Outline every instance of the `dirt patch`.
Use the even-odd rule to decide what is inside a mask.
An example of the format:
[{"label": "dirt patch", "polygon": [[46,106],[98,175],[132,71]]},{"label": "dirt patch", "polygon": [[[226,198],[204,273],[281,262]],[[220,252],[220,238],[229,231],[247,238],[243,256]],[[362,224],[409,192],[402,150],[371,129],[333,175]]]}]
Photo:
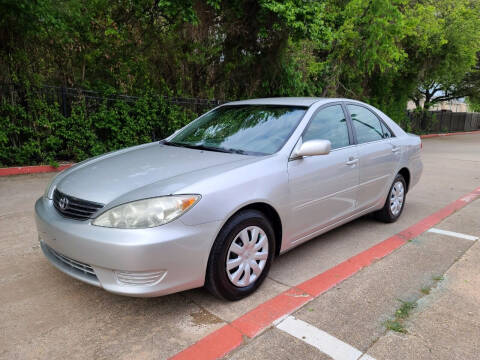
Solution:
[{"label": "dirt patch", "polygon": [[205,325],[214,324],[223,322],[220,318],[216,316],[205,310],[201,309],[200,311],[191,313],[190,314],[193,324],[198,326]]}]

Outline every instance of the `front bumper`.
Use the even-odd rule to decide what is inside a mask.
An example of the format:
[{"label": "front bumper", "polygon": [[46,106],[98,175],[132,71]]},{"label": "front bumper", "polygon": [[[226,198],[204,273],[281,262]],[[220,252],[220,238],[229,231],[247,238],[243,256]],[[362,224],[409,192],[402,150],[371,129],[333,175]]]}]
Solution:
[{"label": "front bumper", "polygon": [[[149,297],[162,295],[193,288],[203,286],[210,249],[221,225],[220,220],[193,226],[186,225],[178,219],[168,224],[148,229],[121,229],[105,228],[91,225],[90,221],[81,221],[65,218],[56,211],[51,200],[42,197],[35,203],[36,222],[42,250],[49,261],[60,270],[71,276],[87,283],[101,287],[108,291],[123,295]],[[158,274],[158,281],[145,285],[141,280],[146,278],[147,274]],[[125,276],[130,283],[126,283]]]}]

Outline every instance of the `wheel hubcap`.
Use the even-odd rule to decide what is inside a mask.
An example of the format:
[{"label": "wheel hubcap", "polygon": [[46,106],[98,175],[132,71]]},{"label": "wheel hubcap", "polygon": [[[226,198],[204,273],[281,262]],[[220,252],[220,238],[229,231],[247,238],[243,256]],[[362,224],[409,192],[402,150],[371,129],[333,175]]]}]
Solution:
[{"label": "wheel hubcap", "polygon": [[268,239],[265,233],[260,227],[254,226],[249,226],[238,233],[229,248],[226,263],[226,271],[229,279],[236,287],[245,287],[255,282],[261,274],[266,264],[268,257]]},{"label": "wheel hubcap", "polygon": [[402,182],[398,181],[393,186],[390,195],[390,207],[391,213],[395,216],[397,216],[400,212],[402,208],[404,200],[404,186]]}]

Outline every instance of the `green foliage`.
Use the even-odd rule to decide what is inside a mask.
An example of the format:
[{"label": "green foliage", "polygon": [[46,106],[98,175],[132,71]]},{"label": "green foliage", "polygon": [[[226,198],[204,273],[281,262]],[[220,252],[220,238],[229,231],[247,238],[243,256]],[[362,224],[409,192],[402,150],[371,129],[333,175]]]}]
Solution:
[{"label": "green foliage", "polygon": [[421,288],[421,292],[425,295],[429,295],[431,291],[431,286],[425,286]]},{"label": "green foliage", "polygon": [[[71,119],[62,119],[53,107],[35,103],[33,98],[20,108],[8,102],[2,104],[0,144],[15,146],[11,158],[18,157],[15,163],[50,161],[55,154],[80,157],[144,140],[148,130],[134,134],[139,121],[148,121],[161,134],[172,129],[174,118],[153,94],[206,98],[229,99],[276,96],[323,96],[355,98],[375,105],[408,130],[416,128],[405,115],[406,103],[412,98],[420,108],[424,98],[426,109],[437,101],[466,97],[473,108],[479,110],[480,90],[480,0],[231,0],[227,1],[213,0],[116,0],[0,0],[0,83],[16,83],[61,85],[142,97],[136,105],[106,104],[93,113],[80,103],[75,106]],[[170,119],[166,124],[159,123],[150,111]],[[74,138],[68,146],[61,136]],[[84,128],[81,139],[75,135]],[[64,121],[70,125],[62,127]]]},{"label": "green foliage", "polygon": [[407,333],[407,331],[402,323],[396,320],[387,320],[385,323],[385,327],[389,330],[401,333]]},{"label": "green foliage", "polygon": [[263,8],[268,10],[274,14],[279,18],[279,23],[286,27],[289,31],[293,39],[305,39],[305,38],[326,44],[330,43],[331,39],[331,28],[325,23],[327,1],[323,0],[317,1],[291,0],[284,1],[270,0],[261,0],[260,3]]},{"label": "green foliage", "polygon": [[480,2],[476,0],[429,0],[431,1],[420,2],[410,9],[408,13],[414,26],[415,32],[405,40],[409,41],[405,45],[410,53],[407,70],[417,76],[417,85],[409,96],[418,102],[421,98],[425,100],[423,107],[427,110],[433,103],[473,95],[480,94],[480,67],[475,67],[480,53]]},{"label": "green foliage", "polygon": [[196,115],[169,104],[161,97],[149,91],[134,103],[119,101],[112,104],[102,103],[98,109],[88,112],[84,101],[80,100],[72,106],[71,117],[65,117],[60,113],[58,104],[48,104],[44,99],[32,94],[28,96],[25,104],[11,104],[6,98],[0,101],[0,166],[40,164],[57,164],[57,160],[80,161],[106,152],[163,138],[189,122]]},{"label": "green foliage", "polygon": [[406,319],[409,315],[411,311],[415,308],[416,308],[417,304],[414,302],[405,301],[399,300],[401,303],[401,305],[399,309],[398,308],[395,314],[396,318],[401,319]]},{"label": "green foliage", "polygon": [[470,97],[468,98],[467,99],[467,103],[471,111],[476,112],[480,112],[480,99],[478,99],[474,97]]},{"label": "green foliage", "polygon": [[417,307],[417,302],[403,301],[399,299],[401,306],[396,310],[394,319],[387,320],[384,324],[387,329],[390,330],[401,333],[408,333],[404,325],[404,321],[408,318],[412,310]]},{"label": "green foliage", "polygon": [[355,72],[363,74],[371,74],[376,70],[381,73],[390,69],[394,70],[398,69],[402,62],[407,56],[405,50],[397,45],[411,30],[401,9],[407,2],[403,0],[351,0],[340,14],[344,20],[337,32],[336,37],[339,44],[335,56],[346,59],[350,66],[354,65]]}]

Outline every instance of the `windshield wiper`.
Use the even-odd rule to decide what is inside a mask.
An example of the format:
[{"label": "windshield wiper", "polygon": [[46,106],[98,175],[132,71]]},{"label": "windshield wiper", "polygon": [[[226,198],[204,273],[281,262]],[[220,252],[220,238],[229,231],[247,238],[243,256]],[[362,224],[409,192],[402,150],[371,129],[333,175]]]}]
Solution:
[{"label": "windshield wiper", "polygon": [[164,140],[160,143],[171,146],[182,147],[200,150],[212,151],[226,153],[238,153],[243,152],[242,150],[228,149],[213,147],[203,145],[199,145],[180,143],[171,142]]},{"label": "windshield wiper", "polygon": [[161,139],[160,144],[168,145],[169,146],[184,147],[184,145],[182,144],[171,142],[170,142],[166,140],[162,140]]},{"label": "windshield wiper", "polygon": [[227,150],[222,148],[212,147],[203,145],[199,145],[181,144],[184,145],[186,147],[194,149],[210,151],[221,152],[225,153],[229,153],[231,152]]},{"label": "windshield wiper", "polygon": [[226,151],[226,152],[239,154],[246,155],[251,155],[251,152],[247,151],[246,151],[239,149],[225,148],[227,149],[222,149]]}]

